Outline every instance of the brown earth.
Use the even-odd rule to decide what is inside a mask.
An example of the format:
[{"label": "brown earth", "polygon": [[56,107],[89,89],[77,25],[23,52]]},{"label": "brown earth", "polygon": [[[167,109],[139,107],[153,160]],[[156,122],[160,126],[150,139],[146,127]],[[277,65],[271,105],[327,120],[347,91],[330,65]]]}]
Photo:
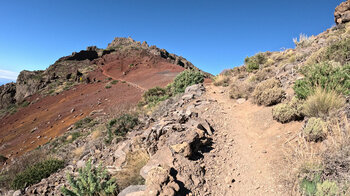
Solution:
[{"label": "brown earth", "polygon": [[[107,114],[112,114],[118,111],[129,108],[136,105],[144,91],[155,86],[165,86],[172,81],[177,74],[185,69],[181,67],[170,63],[164,59],[141,52],[135,52],[127,54],[117,52],[112,54],[105,55],[97,61],[91,63],[96,63],[100,68],[90,73],[90,77],[99,82],[87,84],[81,84],[74,87],[57,95],[43,97],[37,94],[29,98],[32,103],[28,107],[22,108],[15,114],[0,119],[0,153],[8,157],[16,157],[21,155],[26,152],[34,149],[65,133],[69,127],[79,120],[87,116],[94,110],[102,110]],[[105,87],[109,82],[106,78],[110,78],[121,81],[107,89]],[[74,112],[70,111],[74,108]]]},{"label": "brown earth", "polygon": [[286,156],[285,151],[285,144],[295,136],[302,127],[302,122],[294,122],[282,124],[272,119],[271,107],[258,106],[246,100],[244,103],[239,103],[235,100],[230,99],[225,88],[212,85],[207,85],[207,93],[204,95],[209,99],[217,100],[217,103],[212,105],[204,110],[203,114],[213,122],[216,130],[215,134],[212,136],[213,142],[212,146],[213,150],[204,154],[204,160],[206,172],[205,177],[206,183],[203,191],[203,195],[231,195],[289,195],[291,194],[283,181],[289,170],[284,159]]}]

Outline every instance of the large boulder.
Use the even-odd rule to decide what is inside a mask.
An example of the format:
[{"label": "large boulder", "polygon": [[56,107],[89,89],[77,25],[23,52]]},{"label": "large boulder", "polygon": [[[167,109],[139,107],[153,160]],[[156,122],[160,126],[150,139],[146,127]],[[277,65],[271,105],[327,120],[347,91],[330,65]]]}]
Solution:
[{"label": "large boulder", "polygon": [[335,9],[334,18],[335,16],[335,22],[338,26],[338,24],[342,24],[346,23],[350,21],[350,0],[346,0],[348,1],[342,3],[338,6]]},{"label": "large boulder", "polygon": [[15,97],[16,91],[16,87],[15,83],[10,83],[0,86],[0,109],[8,107],[10,105],[15,103],[16,102]]}]

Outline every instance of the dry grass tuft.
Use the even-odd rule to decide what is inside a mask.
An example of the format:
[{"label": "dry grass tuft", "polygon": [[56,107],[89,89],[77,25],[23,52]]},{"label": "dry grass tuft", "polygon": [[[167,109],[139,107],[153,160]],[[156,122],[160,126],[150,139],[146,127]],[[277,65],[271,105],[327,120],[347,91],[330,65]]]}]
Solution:
[{"label": "dry grass tuft", "polygon": [[80,146],[82,147],[76,147],[78,148],[74,149],[72,153],[73,153],[74,157],[78,158],[79,159],[83,154],[85,150],[85,146]]},{"label": "dry grass tuft", "polygon": [[307,99],[305,103],[305,114],[310,117],[323,117],[328,116],[331,112],[336,110],[344,106],[345,102],[344,98],[340,95],[333,91],[329,91],[329,92],[326,91],[321,88],[317,88],[315,92],[310,96]]},{"label": "dry grass tuft", "polygon": [[226,75],[221,74],[219,75],[214,78],[214,83],[212,83],[216,86],[222,86],[226,87],[229,86],[230,81],[230,77]]},{"label": "dry grass tuft", "polygon": [[144,180],[140,174],[139,174],[142,167],[148,162],[149,158],[149,157],[146,151],[140,150],[136,150],[138,151],[131,152],[126,155],[126,164],[121,171],[116,174],[117,183],[119,187],[121,190],[131,185],[137,185],[144,184]]}]

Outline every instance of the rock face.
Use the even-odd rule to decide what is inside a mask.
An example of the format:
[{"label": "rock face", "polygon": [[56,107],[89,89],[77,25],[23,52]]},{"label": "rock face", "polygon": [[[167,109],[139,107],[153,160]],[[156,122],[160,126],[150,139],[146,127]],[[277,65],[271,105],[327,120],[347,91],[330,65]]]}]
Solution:
[{"label": "rock face", "polygon": [[342,24],[346,23],[350,21],[350,1],[348,0],[347,1],[342,3],[337,7],[336,7],[334,15],[335,19],[335,23],[338,24]]},{"label": "rock face", "polygon": [[15,98],[17,102],[21,102],[27,97],[34,94],[41,88],[45,86],[44,82],[43,71],[36,71],[30,72],[32,71],[22,71],[19,75],[16,82],[16,93]]},{"label": "rock face", "polygon": [[0,109],[8,107],[10,105],[15,103],[16,101],[14,97],[15,97],[16,91],[16,85],[13,83],[10,83],[0,86]]}]

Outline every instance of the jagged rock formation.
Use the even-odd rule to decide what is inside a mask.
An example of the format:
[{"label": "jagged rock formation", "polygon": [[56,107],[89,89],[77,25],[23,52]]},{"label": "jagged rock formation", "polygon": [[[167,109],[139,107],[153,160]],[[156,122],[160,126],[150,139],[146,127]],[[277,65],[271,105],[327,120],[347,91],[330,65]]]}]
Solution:
[{"label": "jagged rock formation", "polygon": [[335,8],[335,12],[334,15],[336,24],[342,24],[346,23],[350,21],[350,1],[348,0],[347,1],[342,3],[338,6]]}]

